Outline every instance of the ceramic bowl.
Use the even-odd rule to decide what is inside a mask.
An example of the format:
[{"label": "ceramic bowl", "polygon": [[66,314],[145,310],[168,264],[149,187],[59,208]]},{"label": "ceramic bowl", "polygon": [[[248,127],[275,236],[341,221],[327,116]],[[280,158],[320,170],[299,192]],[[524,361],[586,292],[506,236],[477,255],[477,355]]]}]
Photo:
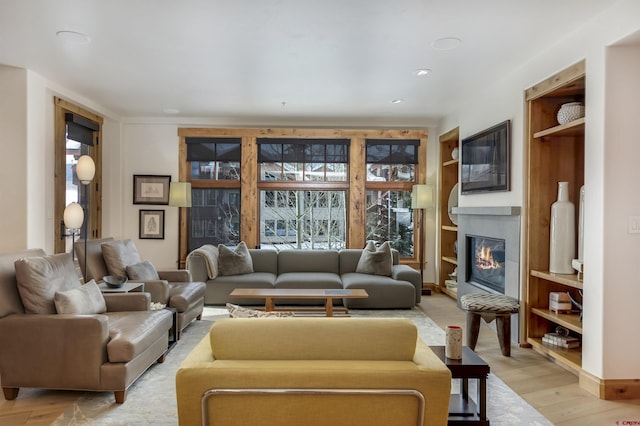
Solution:
[{"label": "ceramic bowl", "polygon": [[122,286],[123,284],[127,282],[127,277],[111,275],[107,276],[104,276],[103,279],[107,286],[114,288],[118,288]]}]

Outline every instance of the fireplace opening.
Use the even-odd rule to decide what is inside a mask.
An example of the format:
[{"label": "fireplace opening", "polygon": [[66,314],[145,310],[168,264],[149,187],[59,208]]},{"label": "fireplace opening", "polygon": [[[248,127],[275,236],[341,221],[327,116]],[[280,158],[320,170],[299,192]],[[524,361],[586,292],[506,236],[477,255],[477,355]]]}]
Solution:
[{"label": "fireplace opening", "polygon": [[505,294],[505,240],[479,236],[466,235],[467,248],[466,259],[466,269],[467,273],[466,281],[470,284],[489,291]]}]

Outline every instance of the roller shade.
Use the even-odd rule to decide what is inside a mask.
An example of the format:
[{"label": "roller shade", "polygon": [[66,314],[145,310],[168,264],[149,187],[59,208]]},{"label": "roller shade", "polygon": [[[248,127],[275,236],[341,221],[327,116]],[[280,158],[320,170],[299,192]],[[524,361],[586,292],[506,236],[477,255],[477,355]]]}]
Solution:
[{"label": "roller shade", "polygon": [[99,123],[98,123],[79,115],[71,113],[65,113],[66,131],[66,138],[84,144],[92,146],[93,144],[93,132],[98,131],[100,127]]},{"label": "roller shade", "polygon": [[237,162],[241,162],[241,138],[224,138],[202,137],[186,137],[185,141],[187,145],[187,161],[197,161],[208,162],[212,161]]},{"label": "roller shade", "polygon": [[258,146],[258,162],[262,163],[275,162],[304,163],[348,163],[349,139],[299,139],[277,138],[260,138],[257,140]]},{"label": "roller shade", "polygon": [[418,164],[418,149],[420,142],[419,140],[366,139],[366,162],[370,164]]}]

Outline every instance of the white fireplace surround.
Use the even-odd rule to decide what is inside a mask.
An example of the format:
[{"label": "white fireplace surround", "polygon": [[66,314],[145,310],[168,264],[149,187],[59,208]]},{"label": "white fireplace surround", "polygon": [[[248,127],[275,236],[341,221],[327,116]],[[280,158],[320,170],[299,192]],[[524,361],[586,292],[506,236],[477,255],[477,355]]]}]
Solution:
[{"label": "white fireplace surround", "polygon": [[[505,295],[521,300],[520,295],[520,236],[521,232],[520,207],[455,207],[452,211],[458,218],[457,263],[458,301],[462,295],[470,293],[495,293],[467,282],[467,262],[465,258],[467,251],[467,235],[488,237],[505,240]],[[518,315],[513,315],[511,321],[511,333],[512,341],[518,343],[519,322]]]}]

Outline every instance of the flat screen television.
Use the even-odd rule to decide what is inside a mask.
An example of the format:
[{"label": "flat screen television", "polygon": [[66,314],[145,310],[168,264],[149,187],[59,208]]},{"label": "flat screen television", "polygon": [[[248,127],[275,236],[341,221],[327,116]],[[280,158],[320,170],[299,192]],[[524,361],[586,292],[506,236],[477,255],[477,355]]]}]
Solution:
[{"label": "flat screen television", "polygon": [[461,194],[469,194],[493,191],[510,191],[510,120],[507,120],[490,128],[463,139],[461,143]]}]

